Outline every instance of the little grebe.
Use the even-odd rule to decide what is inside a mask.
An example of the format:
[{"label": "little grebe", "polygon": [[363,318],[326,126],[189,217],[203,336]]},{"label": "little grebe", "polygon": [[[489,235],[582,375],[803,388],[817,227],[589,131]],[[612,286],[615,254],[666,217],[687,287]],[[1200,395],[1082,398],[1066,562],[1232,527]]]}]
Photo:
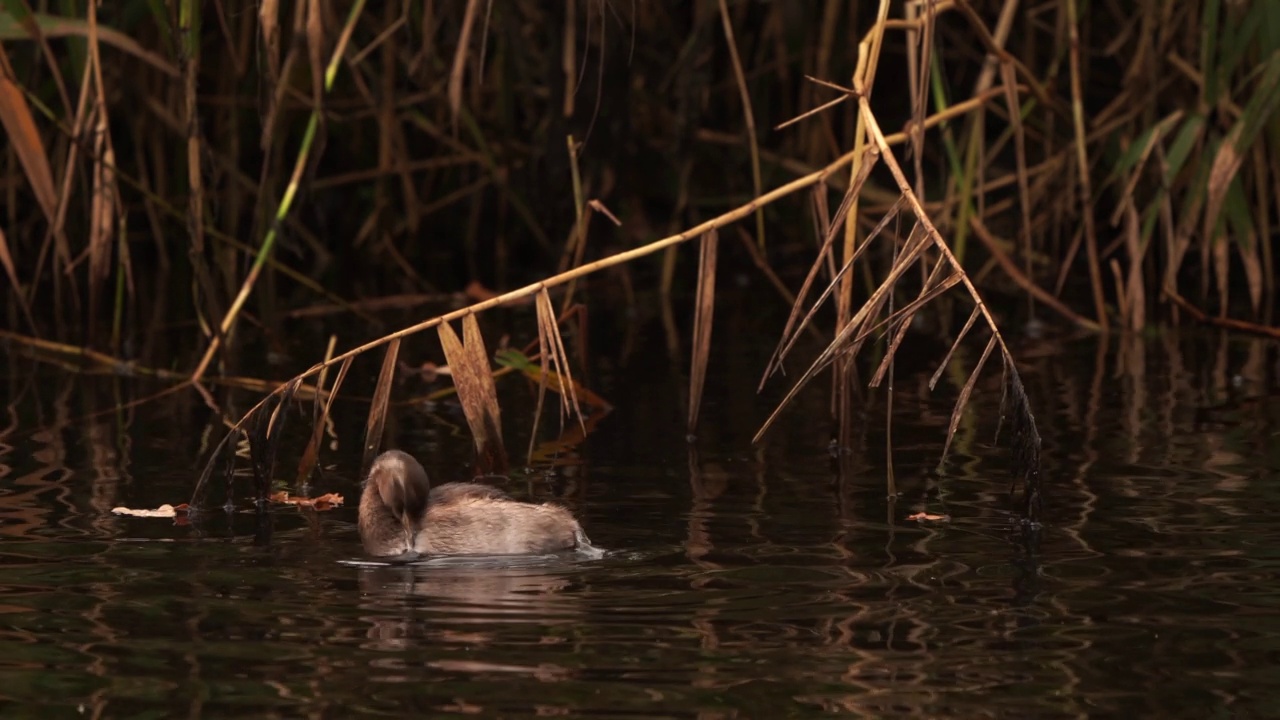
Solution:
[{"label": "little grebe", "polygon": [[484,555],[539,554],[570,550],[593,550],[579,523],[568,510],[558,506],[526,503],[513,500],[499,489],[479,484],[452,482],[431,489],[425,470],[415,458],[401,451],[391,450],[380,454],[373,463],[364,487],[359,507],[359,529],[365,551],[374,556],[397,556],[412,553],[424,555]]}]

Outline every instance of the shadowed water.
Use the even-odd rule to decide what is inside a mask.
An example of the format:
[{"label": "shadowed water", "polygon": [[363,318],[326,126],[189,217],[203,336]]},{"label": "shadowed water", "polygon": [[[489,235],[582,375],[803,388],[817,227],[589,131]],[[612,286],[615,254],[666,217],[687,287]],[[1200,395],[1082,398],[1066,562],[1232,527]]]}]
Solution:
[{"label": "shadowed water", "polygon": [[[1008,452],[992,445],[999,402],[998,369],[981,383],[944,467],[936,468],[952,401],[970,366],[945,375],[935,395],[925,392],[931,368],[898,371],[892,481],[885,466],[882,400],[870,401],[852,453],[832,459],[824,388],[805,394],[760,449],[747,442],[772,406],[751,392],[765,347],[718,361],[709,380],[701,436],[690,446],[683,433],[682,380],[664,368],[603,361],[594,383],[616,406],[569,461],[514,474],[503,486],[517,496],[554,498],[574,509],[605,558],[463,559],[392,567],[363,560],[354,526],[361,406],[350,404],[337,434],[356,433],[324,457],[331,468],[319,490],[345,493],[346,506],[322,514],[275,508],[265,526],[252,512],[207,514],[194,524],[111,516],[113,506],[184,502],[219,427],[198,395],[83,420],[87,413],[144,393],[122,381],[75,377],[13,357],[7,365],[10,404],[0,437],[0,715],[133,717],[550,715],[674,717],[917,716],[942,717],[1262,717],[1280,705],[1274,658],[1280,649],[1280,453],[1275,349],[1270,344],[1201,337],[1101,345],[1095,340],[1045,341],[1016,348],[1044,439],[1045,523],[1030,534],[1011,516]],[[464,434],[431,414],[404,409],[389,433],[439,478],[463,472],[469,451]],[[951,521],[919,524],[906,518],[923,509]]]}]

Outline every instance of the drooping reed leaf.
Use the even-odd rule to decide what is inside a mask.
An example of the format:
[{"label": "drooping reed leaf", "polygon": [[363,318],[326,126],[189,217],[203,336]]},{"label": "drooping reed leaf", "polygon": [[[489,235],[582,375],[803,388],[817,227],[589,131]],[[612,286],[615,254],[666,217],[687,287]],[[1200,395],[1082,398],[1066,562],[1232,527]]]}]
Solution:
[{"label": "drooping reed leaf", "polygon": [[366,477],[374,459],[382,448],[383,434],[392,389],[394,384],[401,341],[397,338],[391,340],[387,345],[367,418],[362,457],[361,478]]},{"label": "drooping reed leaf", "polygon": [[486,474],[503,472],[508,465],[502,435],[501,415],[487,351],[474,314],[463,317],[463,339],[460,340],[448,323],[441,323],[437,328],[440,340],[475,446],[480,472]]}]

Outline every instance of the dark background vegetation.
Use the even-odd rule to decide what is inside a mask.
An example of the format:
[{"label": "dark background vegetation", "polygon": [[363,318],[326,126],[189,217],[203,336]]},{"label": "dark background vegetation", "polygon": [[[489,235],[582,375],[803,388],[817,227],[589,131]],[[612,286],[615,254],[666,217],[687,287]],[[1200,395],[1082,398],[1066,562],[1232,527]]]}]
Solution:
[{"label": "dark background vegetation", "polygon": [[[1140,329],[1176,316],[1177,307],[1265,323],[1274,301],[1273,246],[1280,173],[1280,8],[1274,3],[1039,0],[755,2],[625,0],[336,3],[136,0],[101,4],[7,0],[0,9],[5,147],[2,163],[5,323],[17,343],[42,338],[189,373],[223,325],[233,350],[252,337],[279,345],[294,312],[379,297],[404,307],[465,291],[476,300],[689,228],[860,148],[857,104],[852,98],[780,130],[774,126],[836,98],[858,71],[860,47],[876,64],[872,107],[886,135],[941,112],[947,120],[894,150],[933,220],[976,285],[1011,309],[1089,327]],[[793,292],[814,259],[816,217],[811,193],[798,191],[723,229],[722,263],[758,272],[739,237],[744,234]],[[693,286],[695,262],[690,254],[615,268],[606,286],[625,275],[626,299]],[[848,295],[864,298],[909,233],[891,222],[888,237],[861,259]],[[854,209],[865,236],[900,194],[888,172],[875,170]],[[584,202],[596,200],[622,223],[589,211],[583,252],[573,249]],[[844,169],[825,178],[833,211],[850,178]]]}]

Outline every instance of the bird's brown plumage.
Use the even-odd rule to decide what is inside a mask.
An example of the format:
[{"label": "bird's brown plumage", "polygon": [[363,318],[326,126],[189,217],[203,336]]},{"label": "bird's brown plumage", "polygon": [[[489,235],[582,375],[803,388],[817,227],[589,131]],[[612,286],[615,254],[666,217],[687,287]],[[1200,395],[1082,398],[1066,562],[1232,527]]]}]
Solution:
[{"label": "bird's brown plumage", "polygon": [[425,470],[411,455],[392,449],[378,456],[372,465],[359,505],[359,529],[366,553],[378,556],[395,556],[411,553],[430,555],[482,555],[539,554],[590,547],[580,525],[568,510],[557,505],[524,503],[512,499],[499,489],[475,483],[448,483],[431,489]]}]

